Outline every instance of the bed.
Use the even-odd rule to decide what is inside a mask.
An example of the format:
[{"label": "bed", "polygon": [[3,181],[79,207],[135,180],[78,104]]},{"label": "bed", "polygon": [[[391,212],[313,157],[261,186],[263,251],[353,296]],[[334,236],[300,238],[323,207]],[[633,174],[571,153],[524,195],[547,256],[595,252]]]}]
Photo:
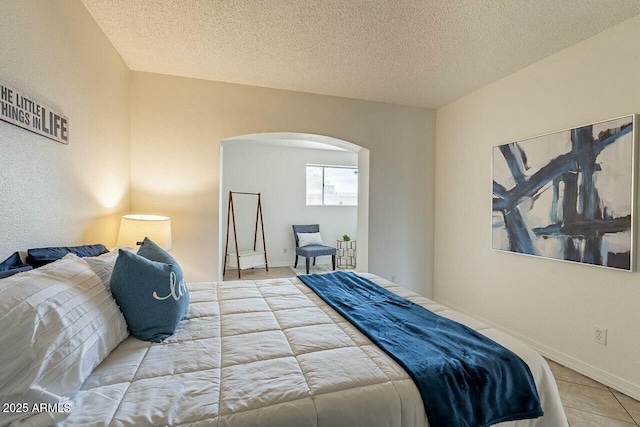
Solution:
[{"label": "bed", "polygon": [[[191,302],[187,315],[174,335],[159,344],[146,342],[130,337],[120,343],[86,380],[73,400],[74,410],[60,426],[333,426],[428,426],[421,397],[415,384],[399,365],[329,306],[297,278],[189,284]],[[440,315],[464,324],[510,349],[526,362],[534,378],[545,415],[541,418],[497,424],[502,427],[568,427],[553,376],[545,360],[536,352],[521,342],[482,323],[415,294],[372,274],[361,274],[366,278]]]}]

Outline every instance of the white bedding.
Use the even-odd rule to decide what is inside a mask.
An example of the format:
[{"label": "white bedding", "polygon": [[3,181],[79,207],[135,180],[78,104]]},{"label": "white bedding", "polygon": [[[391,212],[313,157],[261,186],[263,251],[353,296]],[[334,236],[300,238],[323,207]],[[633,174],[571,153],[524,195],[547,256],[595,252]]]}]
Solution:
[{"label": "white bedding", "polygon": [[[191,303],[187,317],[181,324],[176,334],[160,344],[144,342],[131,337],[121,343],[87,380],[74,400],[74,410],[62,426],[108,425],[113,426],[364,426],[428,426],[420,395],[414,383],[400,366],[339,315],[296,278],[253,281],[190,284]],[[537,353],[519,341],[470,318],[372,275],[362,274],[375,282],[443,316],[466,324],[514,351],[528,364],[535,379],[545,416],[538,419],[498,424],[516,427],[568,427],[553,377],[544,359]]]}]

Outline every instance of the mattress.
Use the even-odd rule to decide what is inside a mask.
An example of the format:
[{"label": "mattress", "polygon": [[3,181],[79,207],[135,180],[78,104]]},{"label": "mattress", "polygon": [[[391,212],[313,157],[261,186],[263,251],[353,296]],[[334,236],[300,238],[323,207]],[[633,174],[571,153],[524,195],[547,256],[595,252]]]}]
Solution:
[{"label": "mattress", "polygon": [[[74,399],[74,410],[62,426],[296,426],[428,426],[423,404],[417,388],[406,372],[394,361],[296,278],[189,284],[191,302],[188,314],[176,333],[160,344],[144,342],[131,337],[122,342],[90,376]],[[469,326],[515,352],[529,365],[536,384],[545,416],[537,419],[497,424],[506,427],[568,427],[553,375],[542,357],[523,343],[486,325],[413,293],[371,274],[361,274],[376,283],[438,314]]]}]

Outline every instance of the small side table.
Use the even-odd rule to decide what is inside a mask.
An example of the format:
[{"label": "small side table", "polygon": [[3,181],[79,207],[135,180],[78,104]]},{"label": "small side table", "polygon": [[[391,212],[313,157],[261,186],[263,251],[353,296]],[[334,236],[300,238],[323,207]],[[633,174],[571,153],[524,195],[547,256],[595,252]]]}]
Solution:
[{"label": "small side table", "polygon": [[356,240],[351,240],[347,241],[341,240],[337,240],[337,267],[345,269],[356,269],[356,257],[357,249]]}]

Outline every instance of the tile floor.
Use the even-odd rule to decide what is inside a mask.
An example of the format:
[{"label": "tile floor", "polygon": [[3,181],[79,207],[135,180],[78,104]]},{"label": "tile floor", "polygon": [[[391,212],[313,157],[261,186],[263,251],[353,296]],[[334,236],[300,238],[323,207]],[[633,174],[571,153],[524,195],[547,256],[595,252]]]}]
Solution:
[{"label": "tile floor", "polygon": [[640,402],[635,400],[600,383],[584,376],[572,370],[547,359],[558,385],[561,399],[571,427],[632,427],[640,425]]},{"label": "tile floor", "polygon": [[[547,359],[557,382],[562,402],[571,427],[635,427],[640,426],[640,402],[635,400],[600,383],[584,376],[568,368]],[[295,275],[289,267],[270,268],[268,273],[263,269],[242,270],[242,279],[251,280],[291,277]],[[224,276],[224,280],[237,280],[237,272],[232,270]]]},{"label": "tile floor", "polygon": [[[271,267],[268,272],[263,268],[249,269],[241,271],[242,280],[256,280],[293,277],[296,274],[288,267]],[[230,270],[225,273],[222,281],[228,281],[239,280],[237,270]]]}]

